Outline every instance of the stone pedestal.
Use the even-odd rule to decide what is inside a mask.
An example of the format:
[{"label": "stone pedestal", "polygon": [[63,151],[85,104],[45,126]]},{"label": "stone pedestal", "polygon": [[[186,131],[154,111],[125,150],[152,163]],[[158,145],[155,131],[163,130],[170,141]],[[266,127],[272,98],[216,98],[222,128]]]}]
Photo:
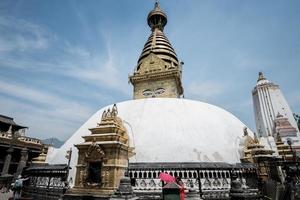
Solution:
[{"label": "stone pedestal", "polygon": [[134,200],[139,199],[139,198],[133,195],[133,190],[131,184],[130,178],[129,177],[125,175],[123,178],[121,178],[119,187],[118,188],[114,195],[109,199],[112,200],[125,200],[123,199]]},{"label": "stone pedestal", "polygon": [[237,174],[235,173],[233,173],[231,177],[232,178],[231,182],[230,197],[231,200],[248,200],[252,199],[254,200],[258,199],[258,190],[256,189],[250,189],[248,188],[243,184],[241,182],[237,177]]},{"label": "stone pedestal", "polygon": [[130,178],[126,176],[122,177],[124,178],[121,178],[119,187],[118,188],[115,194],[120,195],[131,195],[133,194],[133,190],[131,184]]},{"label": "stone pedestal", "polygon": [[109,200],[110,198],[106,196],[102,196],[89,194],[66,194],[61,198],[64,200]]}]

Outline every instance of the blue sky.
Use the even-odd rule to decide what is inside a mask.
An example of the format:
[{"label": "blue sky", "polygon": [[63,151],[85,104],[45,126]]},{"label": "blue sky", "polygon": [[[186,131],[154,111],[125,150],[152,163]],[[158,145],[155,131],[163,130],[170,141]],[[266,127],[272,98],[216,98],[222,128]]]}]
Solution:
[{"label": "blue sky", "polygon": [[[87,120],[92,114],[105,105],[131,99],[132,95],[132,86],[128,84],[128,75],[132,73],[143,46],[150,34],[146,21],[147,14],[153,8],[154,0],[109,0],[69,1],[53,0],[49,1],[29,0],[1,0],[0,5],[0,113],[13,117],[21,124],[29,126],[28,136],[43,138],[55,137],[65,140]],[[168,14],[168,23],[165,29],[165,33],[174,47],[179,59],[185,62],[183,70],[183,82],[186,98],[207,102],[221,107],[233,113],[251,128],[255,130],[251,91],[255,85],[259,71],[263,71],[267,78],[280,86],[294,112],[300,114],[300,91],[299,87],[300,61],[300,1],[258,0],[249,1],[231,0],[224,1],[210,0],[203,1],[197,0],[160,0],[161,7]]]}]

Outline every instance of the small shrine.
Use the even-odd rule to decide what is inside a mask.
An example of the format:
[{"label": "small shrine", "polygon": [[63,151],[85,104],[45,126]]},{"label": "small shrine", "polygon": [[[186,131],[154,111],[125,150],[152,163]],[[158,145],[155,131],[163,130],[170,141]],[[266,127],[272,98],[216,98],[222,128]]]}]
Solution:
[{"label": "small shrine", "polygon": [[97,127],[89,129],[91,134],[83,137],[84,143],[75,145],[78,149],[78,160],[75,181],[75,186],[68,192],[70,196],[78,194],[96,197],[97,196],[107,196],[113,194],[118,187],[121,179],[124,175],[125,171],[127,170],[129,158],[134,155],[133,150],[129,144],[129,139],[126,128],[124,126],[122,119],[118,117],[118,111],[115,103],[112,108],[104,111],[101,118],[101,122],[97,124]]},{"label": "small shrine", "polygon": [[275,133],[280,135],[281,138],[293,137],[297,137],[297,129],[291,125],[291,124],[288,120],[288,118],[283,116],[282,114],[278,113],[275,119],[274,120],[274,127],[273,134]]},{"label": "small shrine", "polygon": [[265,163],[275,158],[274,154],[273,156],[274,151],[272,150],[266,149],[264,145],[261,145],[256,135],[255,134],[253,139],[251,136],[249,136],[246,126],[244,129],[244,147],[243,151],[244,155],[240,158],[241,162],[246,163],[254,163],[258,165],[258,171],[259,175],[263,180],[267,179],[268,175]]},{"label": "small shrine", "polygon": [[35,158],[33,158],[31,163],[34,165],[43,165],[47,164],[46,161],[47,153],[50,146],[51,145],[44,144],[41,152],[39,156]]},{"label": "small shrine", "polygon": [[288,161],[292,161],[294,158],[293,152],[292,151],[288,145],[284,144],[284,142],[283,142],[281,137],[279,133],[277,135],[276,143],[277,149],[279,156],[281,156],[283,160]]}]

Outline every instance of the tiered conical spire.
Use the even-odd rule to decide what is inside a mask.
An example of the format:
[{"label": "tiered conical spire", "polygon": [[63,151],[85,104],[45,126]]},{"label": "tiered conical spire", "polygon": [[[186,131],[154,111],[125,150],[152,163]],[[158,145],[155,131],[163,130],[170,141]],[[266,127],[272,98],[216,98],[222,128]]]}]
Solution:
[{"label": "tiered conical spire", "polygon": [[177,56],[171,44],[163,32],[164,28],[167,23],[167,16],[161,9],[158,2],[156,2],[153,10],[150,11],[147,18],[147,22],[151,30],[151,34],[145,44],[134,71],[133,75],[128,78],[134,87],[134,99],[145,98],[153,98],[157,97],[166,98],[180,98],[183,94],[182,79],[181,81],[182,73],[182,63],[179,63]]},{"label": "tiered conical spire", "polygon": [[140,65],[144,59],[145,58],[151,53],[153,53],[168,63],[173,66],[178,66],[178,59],[176,54],[171,44],[163,32],[164,28],[167,23],[167,16],[161,9],[158,2],[156,2],[153,10],[149,12],[147,19],[148,24],[151,29],[152,32],[145,44],[142,52],[138,60],[138,65],[137,69],[138,71]]}]

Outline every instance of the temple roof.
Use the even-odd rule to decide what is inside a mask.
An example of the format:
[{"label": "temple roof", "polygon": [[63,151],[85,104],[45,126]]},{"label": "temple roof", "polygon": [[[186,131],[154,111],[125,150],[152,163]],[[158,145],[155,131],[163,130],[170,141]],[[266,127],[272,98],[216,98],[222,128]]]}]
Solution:
[{"label": "temple roof", "polygon": [[15,130],[23,129],[25,128],[29,128],[24,126],[18,125],[18,124],[14,122],[13,118],[3,115],[0,115],[0,123],[7,124],[7,125],[11,125],[14,129]]}]

